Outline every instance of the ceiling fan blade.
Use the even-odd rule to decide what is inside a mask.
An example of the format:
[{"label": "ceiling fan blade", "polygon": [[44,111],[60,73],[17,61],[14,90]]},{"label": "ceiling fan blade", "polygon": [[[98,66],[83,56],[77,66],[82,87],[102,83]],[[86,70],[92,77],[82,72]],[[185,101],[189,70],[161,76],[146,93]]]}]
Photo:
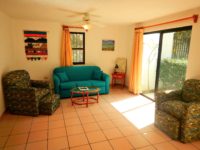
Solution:
[{"label": "ceiling fan blade", "polygon": [[85,12],[89,13],[93,12],[97,9],[91,8],[89,9]]},{"label": "ceiling fan blade", "polygon": [[82,13],[79,14],[69,15],[65,16],[71,18],[74,17],[81,17],[85,14],[81,14]]},{"label": "ceiling fan blade", "polygon": [[91,17],[96,17],[100,18],[101,16],[94,14],[90,14]]},{"label": "ceiling fan blade", "polygon": [[80,12],[68,9],[61,8],[57,8],[57,10],[69,13],[71,13],[79,15],[85,14],[82,12]]},{"label": "ceiling fan blade", "polygon": [[90,20],[90,24],[96,26],[101,27],[105,27],[105,25],[97,22],[91,21]]}]

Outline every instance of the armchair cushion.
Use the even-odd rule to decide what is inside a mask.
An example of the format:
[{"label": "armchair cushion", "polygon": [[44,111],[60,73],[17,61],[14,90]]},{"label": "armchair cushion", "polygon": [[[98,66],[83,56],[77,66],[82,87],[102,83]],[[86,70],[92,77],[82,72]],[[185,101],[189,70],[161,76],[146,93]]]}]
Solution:
[{"label": "armchair cushion", "polygon": [[50,89],[50,85],[49,81],[35,80],[31,80],[31,85],[32,87],[41,88],[46,88]]},{"label": "armchair cushion", "polygon": [[170,100],[162,103],[158,106],[160,110],[161,110],[175,117],[176,118],[180,119],[185,116],[187,109],[187,103],[181,101],[175,100]]},{"label": "armchair cushion", "polygon": [[40,114],[44,114],[51,115],[56,109],[60,104],[60,96],[56,94],[51,94],[53,95],[48,95],[47,98],[45,98],[41,99],[40,103],[39,104],[39,110]]},{"label": "armchair cushion", "polygon": [[58,72],[60,73],[56,73],[61,81],[61,82],[65,82],[69,80],[68,76],[67,75],[65,72]]},{"label": "armchair cushion", "polygon": [[35,90],[35,95],[37,99],[40,99],[47,95],[50,91],[48,90],[50,89],[38,88],[36,89]]}]

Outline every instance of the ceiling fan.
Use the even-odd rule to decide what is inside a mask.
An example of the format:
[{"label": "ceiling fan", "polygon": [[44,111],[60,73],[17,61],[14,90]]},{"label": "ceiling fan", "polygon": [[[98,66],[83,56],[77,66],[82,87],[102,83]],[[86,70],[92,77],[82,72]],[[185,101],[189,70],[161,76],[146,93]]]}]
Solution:
[{"label": "ceiling fan", "polygon": [[80,12],[69,10],[64,9],[60,9],[58,10],[64,11],[70,13],[72,13],[72,15],[68,15],[67,17],[72,18],[78,18],[82,17],[80,21],[72,23],[80,26],[82,26],[87,32],[88,30],[92,25],[100,27],[104,27],[104,25],[100,23],[99,22],[99,21],[92,19],[95,18],[100,18],[100,16],[95,14],[93,14],[91,13],[95,10],[93,9],[89,9],[88,11],[84,12]]},{"label": "ceiling fan", "polygon": [[82,27],[87,31],[92,25],[100,27],[104,27],[105,26],[97,21],[98,20],[91,19],[91,17],[99,17],[101,16],[91,14],[88,12],[86,12],[80,15],[82,15],[82,20],[78,23],[81,24]]}]

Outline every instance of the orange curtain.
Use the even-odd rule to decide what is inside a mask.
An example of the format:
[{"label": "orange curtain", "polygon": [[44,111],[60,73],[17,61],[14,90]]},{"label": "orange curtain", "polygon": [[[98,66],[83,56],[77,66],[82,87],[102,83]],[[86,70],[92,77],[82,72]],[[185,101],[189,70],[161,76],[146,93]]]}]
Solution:
[{"label": "orange curtain", "polygon": [[141,79],[142,63],[142,59],[143,43],[143,29],[137,29],[136,31],[135,29],[134,39],[134,43],[131,64],[131,70],[129,80],[129,91],[135,94],[139,94],[141,91]]},{"label": "orange curtain", "polygon": [[61,66],[71,66],[73,64],[72,59],[72,51],[71,44],[70,35],[69,28],[63,28],[62,39],[61,55]]}]

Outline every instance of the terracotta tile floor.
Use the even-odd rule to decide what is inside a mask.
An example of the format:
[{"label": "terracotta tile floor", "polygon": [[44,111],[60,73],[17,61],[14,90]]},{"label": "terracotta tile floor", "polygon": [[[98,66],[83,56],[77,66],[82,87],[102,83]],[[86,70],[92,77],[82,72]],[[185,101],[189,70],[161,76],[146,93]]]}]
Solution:
[{"label": "terracotta tile floor", "polygon": [[200,141],[187,144],[183,144],[179,142],[171,140],[171,139],[153,125],[154,119],[154,111],[155,103],[141,96],[135,96],[129,93],[127,89],[116,88],[112,88],[109,95],[101,95],[98,104],[90,104],[88,108],[84,106],[71,106],[70,99],[65,99],[61,101],[61,105],[52,116],[46,116],[40,115],[37,117],[14,115],[6,113],[0,118],[0,150],[195,150],[200,149]]}]

